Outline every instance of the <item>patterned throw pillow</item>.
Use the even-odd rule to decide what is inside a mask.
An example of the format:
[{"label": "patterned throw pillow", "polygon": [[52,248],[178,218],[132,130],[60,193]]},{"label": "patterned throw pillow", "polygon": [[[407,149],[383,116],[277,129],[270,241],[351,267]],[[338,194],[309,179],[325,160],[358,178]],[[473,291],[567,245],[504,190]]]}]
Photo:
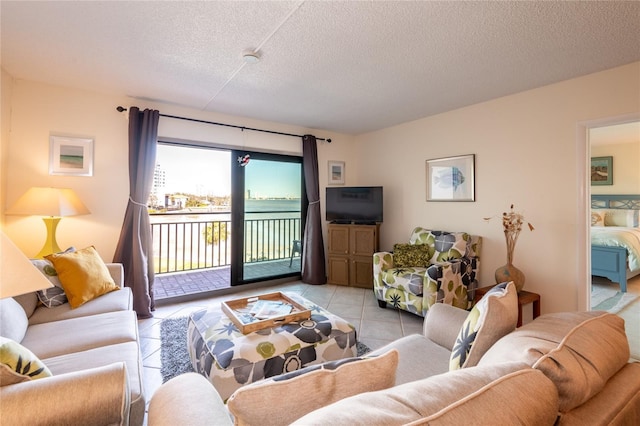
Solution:
[{"label": "patterned throw pillow", "polygon": [[50,308],[61,305],[67,302],[67,298],[65,294],[55,269],[50,261],[45,259],[32,259],[31,262],[54,286],[49,288],[37,291],[37,295],[42,304],[48,308]]},{"label": "patterned throw pillow", "polygon": [[411,267],[427,267],[430,265],[429,260],[430,256],[429,251],[429,247],[425,245],[403,244],[395,244],[393,250],[394,267],[398,268]]},{"label": "patterned throw pillow", "polygon": [[464,257],[467,253],[467,246],[470,239],[469,234],[462,232],[452,232],[429,230],[419,227],[414,229],[409,244],[420,244],[429,245],[431,257],[429,260],[431,264],[437,264]]},{"label": "patterned throw pillow", "polygon": [[112,291],[119,290],[110,274],[108,269],[94,247],[92,246],[70,253],[66,253],[52,254],[45,257],[47,260],[51,261],[58,274],[61,283],[70,304],[71,308],[75,308],[95,298]]},{"label": "patterned throw pillow", "polygon": [[234,417],[237,424],[259,424],[264,426],[284,424],[288,424],[308,413],[342,399],[365,392],[387,389],[395,385],[395,379],[398,360],[398,351],[394,349],[379,356],[346,359],[307,367],[300,370],[250,384],[235,391],[227,401],[227,407]]},{"label": "patterned throw pillow", "polygon": [[604,220],[605,218],[605,212],[600,210],[592,210],[591,213],[591,226],[597,227],[601,227],[605,226]]},{"label": "patterned throw pillow", "polygon": [[513,282],[506,282],[497,285],[487,292],[469,313],[460,330],[452,351],[449,368],[451,370],[474,366],[488,349],[503,336],[515,330],[517,324],[518,308],[517,293]]},{"label": "patterned throw pillow", "polygon": [[0,386],[8,385],[30,380],[53,376],[50,371],[33,353],[23,346],[13,340],[0,336]]}]

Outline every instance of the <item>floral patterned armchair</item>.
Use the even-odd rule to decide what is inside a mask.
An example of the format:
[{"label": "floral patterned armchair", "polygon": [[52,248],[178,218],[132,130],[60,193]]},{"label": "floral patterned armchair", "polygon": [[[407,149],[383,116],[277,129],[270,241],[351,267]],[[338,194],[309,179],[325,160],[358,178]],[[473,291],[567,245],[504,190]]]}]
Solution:
[{"label": "floral patterned armchair", "polygon": [[389,304],[395,307],[424,317],[431,306],[435,303],[446,303],[467,310],[473,306],[478,273],[482,237],[459,232],[434,231],[418,227],[414,229],[408,244],[395,244],[393,253],[385,252],[374,253],[373,258],[374,291],[380,307],[384,308]]}]

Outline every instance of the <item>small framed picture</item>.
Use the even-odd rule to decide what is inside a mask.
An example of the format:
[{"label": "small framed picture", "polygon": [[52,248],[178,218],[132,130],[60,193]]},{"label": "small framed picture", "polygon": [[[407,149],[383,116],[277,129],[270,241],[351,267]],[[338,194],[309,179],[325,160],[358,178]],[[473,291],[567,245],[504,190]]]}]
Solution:
[{"label": "small framed picture", "polygon": [[613,179],[612,156],[608,156],[604,157],[591,157],[591,186],[604,185],[613,185]]},{"label": "small framed picture", "polygon": [[435,159],[426,161],[427,189],[427,201],[475,201],[475,154]]},{"label": "small framed picture", "polygon": [[50,143],[49,175],[93,176],[93,139],[56,136],[50,136]]},{"label": "small framed picture", "polygon": [[345,162],[341,161],[328,161],[328,185],[343,185],[345,182]]}]

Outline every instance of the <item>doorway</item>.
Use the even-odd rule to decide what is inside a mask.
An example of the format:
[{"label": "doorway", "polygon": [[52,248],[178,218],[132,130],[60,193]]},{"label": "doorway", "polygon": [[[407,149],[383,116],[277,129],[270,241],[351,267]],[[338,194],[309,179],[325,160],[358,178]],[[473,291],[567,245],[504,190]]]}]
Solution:
[{"label": "doorway", "polygon": [[[626,117],[591,123],[585,127],[588,166],[587,181],[587,199],[589,203],[587,217],[591,216],[591,194],[606,195],[615,195],[640,194],[640,117],[636,116]],[[640,275],[628,280],[626,293],[621,292],[619,283],[614,283],[606,278],[592,276],[588,270],[588,286],[585,291],[589,309],[604,310],[615,313],[624,319],[632,357],[640,360]],[[591,158],[612,159],[613,165],[611,172],[613,178],[611,183],[591,185]],[[590,257],[591,237],[591,225],[587,229],[586,243],[590,266],[593,261]],[[593,229],[599,232],[603,228]]]},{"label": "doorway", "polygon": [[187,143],[159,142],[153,185],[147,205],[150,214],[156,284],[156,299],[172,298],[228,289],[232,286],[300,275],[302,247],[301,239],[306,215],[306,194],[304,190],[301,157],[234,150]]},{"label": "doorway", "polygon": [[302,249],[302,233],[306,216],[306,195],[303,178],[301,157],[235,150],[232,154],[232,246],[231,285],[238,285],[271,279],[299,275],[301,271]]}]

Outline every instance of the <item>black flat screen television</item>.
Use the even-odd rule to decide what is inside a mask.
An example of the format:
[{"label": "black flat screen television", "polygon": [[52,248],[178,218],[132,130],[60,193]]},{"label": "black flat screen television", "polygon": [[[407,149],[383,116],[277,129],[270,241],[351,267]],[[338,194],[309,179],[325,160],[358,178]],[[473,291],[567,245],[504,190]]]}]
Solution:
[{"label": "black flat screen television", "polygon": [[383,187],[379,186],[371,186],[367,187],[326,187],[326,220],[333,223],[345,223],[368,224],[381,223],[383,220]]}]

